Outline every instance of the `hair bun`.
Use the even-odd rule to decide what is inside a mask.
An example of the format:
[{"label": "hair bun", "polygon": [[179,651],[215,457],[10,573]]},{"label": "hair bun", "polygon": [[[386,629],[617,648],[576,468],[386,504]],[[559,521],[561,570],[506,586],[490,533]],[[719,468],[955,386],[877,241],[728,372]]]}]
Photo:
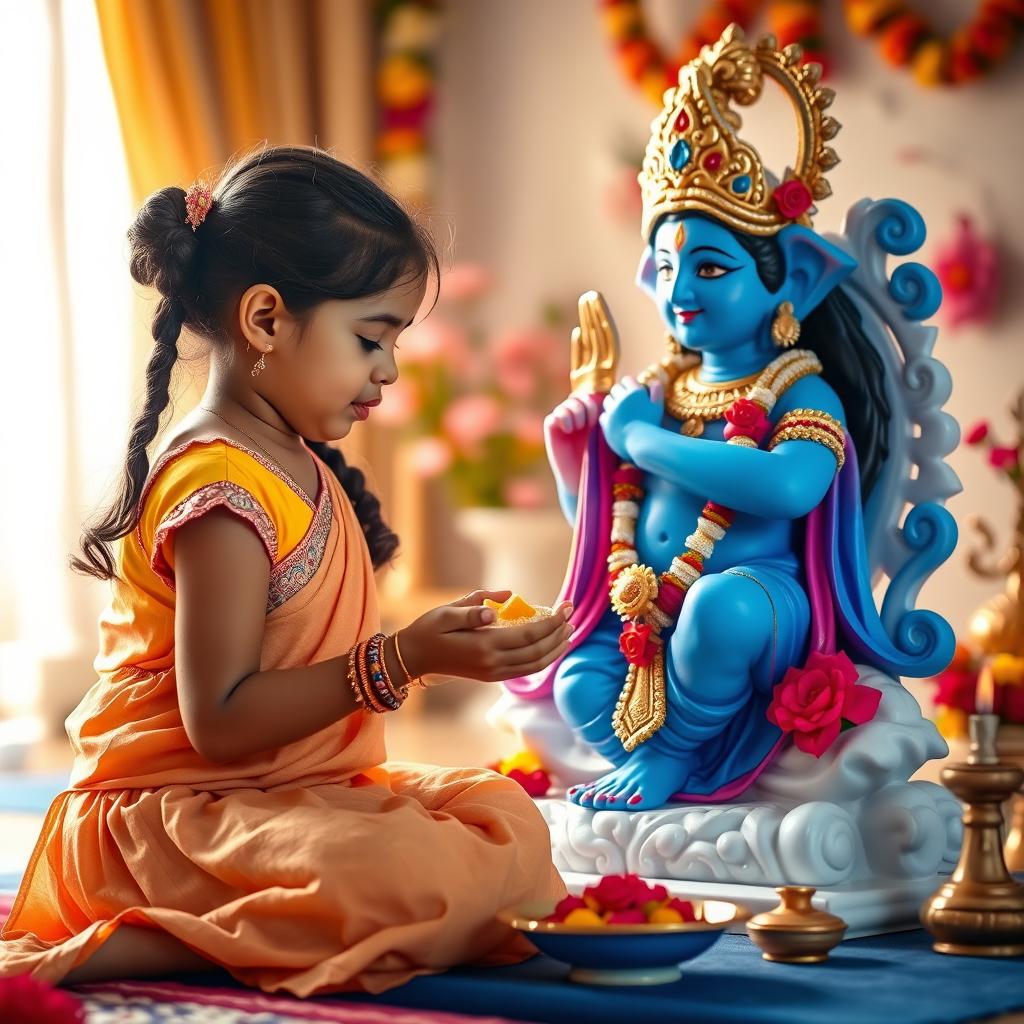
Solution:
[{"label": "hair bun", "polygon": [[192,268],[198,243],[195,232],[186,220],[185,191],[176,185],[158,190],[150,195],[142,206],[127,233],[130,245],[130,272],[134,280],[143,285],[155,287],[162,296],[175,301],[179,300]]}]

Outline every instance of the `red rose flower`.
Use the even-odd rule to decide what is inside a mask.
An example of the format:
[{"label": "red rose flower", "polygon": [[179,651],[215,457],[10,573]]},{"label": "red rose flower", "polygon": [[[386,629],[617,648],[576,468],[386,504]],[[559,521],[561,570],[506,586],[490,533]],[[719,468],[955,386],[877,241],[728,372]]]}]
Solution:
[{"label": "red rose flower", "polygon": [[856,683],[858,676],[856,668],[844,652],[829,655],[813,652],[803,668],[791,667],[774,690],[772,701],[767,710],[767,718],[786,732],[793,732],[796,747],[819,758],[838,736],[844,718],[855,724],[862,724],[875,716],[881,697],[880,691]]},{"label": "red rose flower", "polygon": [[633,908],[611,912],[605,919],[606,924],[628,925],[643,924],[647,924],[647,916],[642,910]]},{"label": "red rose flower", "polygon": [[967,668],[963,669],[950,667],[936,677],[937,689],[934,699],[934,704],[961,710],[969,714],[976,714],[976,690],[978,673]]},{"label": "red rose flower", "polygon": [[965,444],[972,446],[980,444],[988,436],[989,430],[989,426],[986,420],[980,420],[969,427],[964,436],[964,440]]},{"label": "red rose flower", "polygon": [[813,201],[811,192],[803,182],[795,177],[781,183],[773,192],[773,198],[777,206],[784,217],[795,220],[805,213],[811,206]]},{"label": "red rose flower", "polygon": [[530,797],[542,797],[546,795],[551,786],[551,780],[548,774],[542,770],[537,770],[528,773],[518,768],[514,768],[507,772],[507,777],[519,783]]},{"label": "red rose flower", "polygon": [[602,911],[611,911],[631,909],[634,905],[635,891],[634,876],[626,875],[608,875],[601,878],[597,885],[586,888],[583,895],[592,897]]},{"label": "red rose flower", "polygon": [[1009,723],[1018,724],[1024,724],[1024,685],[1003,685],[996,688],[995,704],[994,711]]},{"label": "red rose flower", "polygon": [[0,1019],[6,1024],[84,1024],[86,1017],[84,1004],[69,994],[28,975],[24,974],[0,980]]},{"label": "red rose flower", "polygon": [[723,435],[728,439],[737,435],[745,435],[760,443],[771,426],[763,407],[758,403],[749,399],[739,398],[726,410],[725,417],[728,422]]},{"label": "red rose flower", "polygon": [[989,459],[990,465],[997,469],[1004,470],[1012,469],[1018,462],[1018,448],[996,446],[992,448],[989,453]]},{"label": "red rose flower", "polygon": [[653,660],[656,648],[650,640],[652,628],[649,624],[638,624],[630,622],[625,625],[620,636],[619,645],[628,662],[639,667],[649,666]]}]

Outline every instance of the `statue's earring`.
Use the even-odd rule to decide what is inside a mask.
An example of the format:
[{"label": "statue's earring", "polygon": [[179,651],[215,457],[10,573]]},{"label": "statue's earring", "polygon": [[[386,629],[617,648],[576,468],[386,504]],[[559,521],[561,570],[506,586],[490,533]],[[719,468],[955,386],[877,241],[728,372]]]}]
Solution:
[{"label": "statue's earring", "polygon": [[266,352],[261,354],[260,358],[254,365],[251,371],[251,376],[255,378],[259,376],[264,370],[266,367],[265,359],[267,354],[273,351],[273,345],[268,345]]},{"label": "statue's earring", "polygon": [[682,345],[671,332],[665,332],[665,338],[666,346],[670,355],[679,355],[682,351]]},{"label": "statue's earring", "polygon": [[801,327],[800,321],[794,316],[794,308],[791,302],[785,300],[779,306],[771,326],[771,335],[776,346],[783,348],[788,348],[794,345],[800,337]]}]

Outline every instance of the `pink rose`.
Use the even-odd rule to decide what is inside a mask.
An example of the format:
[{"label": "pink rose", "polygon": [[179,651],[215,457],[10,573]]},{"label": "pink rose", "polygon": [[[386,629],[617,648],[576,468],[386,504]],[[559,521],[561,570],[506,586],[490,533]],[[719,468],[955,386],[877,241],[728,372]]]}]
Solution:
[{"label": "pink rose", "polygon": [[543,919],[546,921],[556,923],[563,923],[568,914],[577,909],[589,909],[582,898],[577,896],[569,895],[560,900],[552,913]]},{"label": "pink rose", "polygon": [[792,178],[780,184],[773,192],[773,198],[777,206],[784,217],[795,220],[805,213],[812,205],[813,199],[810,191],[802,181],[796,178]]},{"label": "pink rose", "polygon": [[964,436],[964,443],[971,446],[977,445],[984,441],[988,435],[989,431],[989,426],[986,420],[980,420],[968,428]]},{"label": "pink rose", "polygon": [[442,439],[435,437],[425,437],[413,442],[410,450],[409,459],[413,473],[420,479],[429,479],[439,476],[448,470],[453,460],[453,456],[450,446]]},{"label": "pink rose", "polygon": [[464,450],[471,450],[481,442],[497,433],[501,425],[502,415],[501,405],[492,397],[487,395],[472,395],[456,399],[449,404],[442,417],[442,424],[445,432],[455,446]]},{"label": "pink rose", "polygon": [[655,652],[655,645],[650,642],[651,626],[647,624],[638,624],[629,622],[624,627],[621,633],[619,642],[620,650],[625,656],[628,662],[639,667],[649,666],[653,660]]},{"label": "pink rose", "polygon": [[760,444],[770,427],[770,423],[762,406],[753,400],[741,398],[733,402],[726,412],[725,417],[728,422],[724,432],[725,439],[740,435],[749,437]]},{"label": "pink rose", "polygon": [[796,747],[819,758],[839,735],[843,717],[855,724],[862,724],[875,716],[881,697],[880,691],[857,684],[858,674],[856,668],[844,652],[829,655],[813,652],[802,668],[791,667],[774,690],[772,701],[767,710],[767,718],[786,732],[793,732]]},{"label": "pink rose", "polygon": [[966,323],[986,323],[992,319],[997,305],[1000,286],[1000,265],[998,252],[992,243],[978,234],[970,217],[960,214],[954,235],[936,254],[935,269],[943,291],[941,311],[953,328]]},{"label": "pink rose", "polygon": [[997,446],[991,449],[989,453],[989,459],[990,465],[999,470],[1009,470],[1015,467],[1018,461],[1018,457],[1019,453],[1017,448]]}]

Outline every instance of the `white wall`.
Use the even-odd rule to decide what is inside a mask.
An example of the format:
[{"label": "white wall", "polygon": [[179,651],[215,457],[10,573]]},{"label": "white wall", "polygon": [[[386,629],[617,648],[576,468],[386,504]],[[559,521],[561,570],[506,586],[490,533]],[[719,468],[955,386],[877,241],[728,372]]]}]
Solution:
[{"label": "white wall", "polygon": [[[495,325],[528,317],[542,296],[571,297],[591,287],[603,292],[619,325],[626,368],[641,366],[661,353],[663,336],[652,306],[632,283],[640,248],[639,227],[616,224],[605,216],[602,192],[615,151],[623,144],[642,149],[654,110],[621,76],[600,27],[593,0],[449,0],[437,134],[440,184],[435,209],[455,223],[457,257],[487,263],[500,282],[486,308]],[[838,230],[844,211],[860,197],[898,196],[919,207],[930,228],[930,241],[948,234],[960,208],[998,229],[1008,278],[1001,316],[992,327],[941,334],[935,353],[952,371],[955,391],[946,408],[963,424],[983,415],[999,419],[1005,435],[1011,425],[1002,411],[1024,381],[1024,304],[1020,302],[1024,215],[1019,193],[1024,155],[1021,127],[1024,63],[1020,55],[988,81],[961,89],[928,91],[884,65],[870,42],[852,37],[844,28],[839,4],[833,4],[828,22],[837,67],[829,83],[839,94],[831,112],[844,126],[834,145],[843,162],[828,175],[835,194],[819,205],[818,230]],[[982,510],[1005,542],[1014,516],[1013,493],[973,450],[960,448],[949,459],[966,489],[948,505],[962,525],[967,513]],[[921,605],[940,611],[960,631],[971,609],[993,593],[993,584],[972,579],[965,566],[965,543],[922,591]],[[780,101],[748,115],[745,136],[761,146],[768,163],[789,161],[792,120]],[[898,154],[915,146],[934,154],[927,164],[906,164]],[[656,26],[667,33],[672,19],[665,3],[652,4]],[[958,4],[945,0],[933,6],[956,22]]]}]

